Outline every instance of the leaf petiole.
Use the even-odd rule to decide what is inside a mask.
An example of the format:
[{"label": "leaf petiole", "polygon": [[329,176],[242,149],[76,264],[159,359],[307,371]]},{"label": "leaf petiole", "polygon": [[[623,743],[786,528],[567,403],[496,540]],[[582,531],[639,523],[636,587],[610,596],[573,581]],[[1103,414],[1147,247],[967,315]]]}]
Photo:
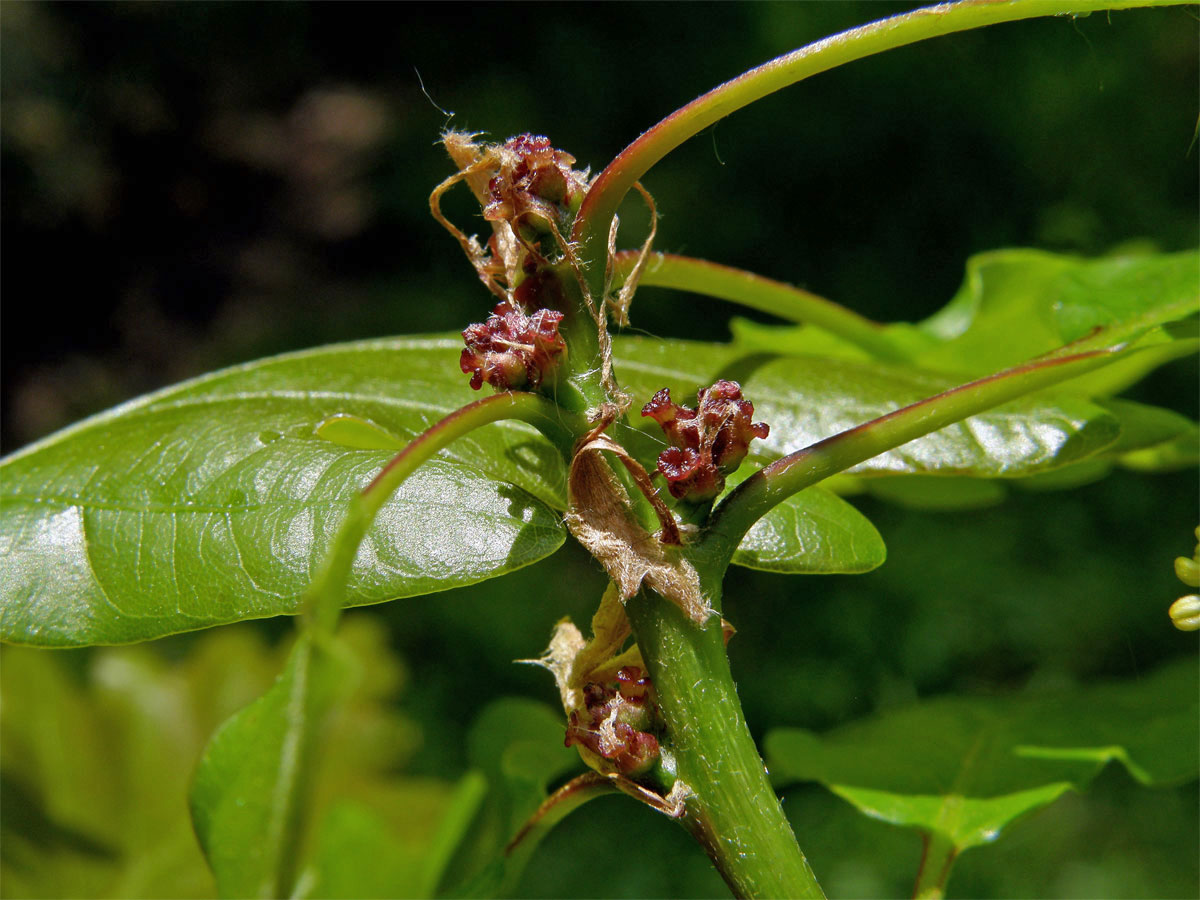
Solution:
[{"label": "leaf petiole", "polygon": [[944,834],[934,831],[923,835],[923,849],[921,861],[913,892],[914,900],[941,900],[944,896],[946,884],[959,850]]},{"label": "leaf petiole", "polygon": [[819,481],[905,443],[1026,394],[1078,376],[1124,358],[1129,352],[1126,344],[1069,355],[1042,358],[942,392],[832,436],[783,457],[746,479],[716,507],[696,555],[702,577],[713,579],[723,573],[739,543],[754,523],[780,502]]},{"label": "leaf petiole", "polygon": [[[583,202],[570,238],[584,247],[581,256],[585,268],[603,273],[603,265],[592,265],[603,258],[609,227],[623,198],[651,167],[684,142],[731,113],[791,84],[844,64],[922,40],[999,23],[1044,16],[1082,14],[1098,10],[1167,5],[1174,0],[968,0],[921,8],[865,25],[823,39],[769,61],[718,86],[679,109],[643,133],[625,149],[594,179]],[[594,275],[594,290],[600,290],[599,275]]]},{"label": "leaf petiole", "polygon": [[587,428],[582,417],[565,411],[546,398],[527,392],[502,392],[467,405],[451,413],[417,437],[395,456],[351,502],[322,566],[306,593],[303,602],[303,612],[309,627],[319,633],[332,634],[340,615],[347,581],[360,545],[380,508],[412,473],[435,454],[458,438],[485,425],[507,419],[521,419],[539,430],[568,455],[573,433]]},{"label": "leaf petiole", "polygon": [[[729,301],[794,322],[813,325],[840,337],[884,361],[895,362],[907,361],[907,356],[890,338],[882,325],[830,300],[797,287],[743,270],[709,261],[675,254],[651,253],[640,278],[640,285],[673,288]],[[637,254],[632,251],[623,251],[616,256],[616,281],[619,285],[635,265]]]}]

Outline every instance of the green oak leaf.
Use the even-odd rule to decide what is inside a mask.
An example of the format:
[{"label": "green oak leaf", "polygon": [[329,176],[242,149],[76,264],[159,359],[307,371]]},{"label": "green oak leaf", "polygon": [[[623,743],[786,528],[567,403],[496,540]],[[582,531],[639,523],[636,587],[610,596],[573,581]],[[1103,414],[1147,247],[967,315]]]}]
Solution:
[{"label": "green oak leaf", "polygon": [[[477,399],[453,364],[456,343],[449,338],[363,342],[291,354],[225,370],[145,397],[78,424],[13,455],[0,464],[0,543],[6,572],[0,592],[0,635],[7,641],[57,646],[137,641],[243,619],[294,613],[344,515],[347,502],[391,459],[391,450],[347,448],[345,428],[329,439],[330,421],[370,421],[373,434],[409,439],[463,403]],[[559,548],[566,535],[555,509],[563,506],[564,463],[548,441],[523,424],[497,423],[459,440],[405,483],[383,509],[359,552],[348,590],[349,605],[371,603],[473,583],[534,562]],[[361,445],[365,430],[352,435]]]},{"label": "green oak leaf", "polygon": [[1054,286],[1053,310],[1057,333],[1065,344],[1080,339],[1101,328],[1107,340],[1124,338],[1142,330],[1179,321],[1200,312],[1200,254],[1194,250],[1172,254],[1122,256],[1097,260],[1072,266],[1059,277]]},{"label": "green oak leaf", "polygon": [[1070,790],[1082,790],[1109,761],[1119,761],[1137,781],[1148,786],[1179,784],[1197,776],[1200,733],[1194,659],[1181,660],[1131,682],[1094,685],[1060,695],[1004,698],[943,698],[892,711],[818,735],[801,729],[779,729],[766,736],[767,763],[780,784],[816,780],[870,817],[936,834],[959,851],[996,840],[1013,821]]},{"label": "green oak leaf", "polygon": [[[1021,247],[977,254],[968,260],[963,285],[944,308],[916,325],[902,322],[879,325],[879,336],[891,349],[878,359],[893,361],[900,355],[921,368],[949,373],[962,381],[1016,365],[1084,338],[1089,346],[1109,346],[1133,340],[1181,346],[1164,346],[1078,379],[1071,389],[1093,397],[1117,392],[1168,360],[1194,350],[1196,317],[1200,309],[1200,254],[1194,251],[1169,254],[1129,254],[1092,260]],[[860,360],[873,358],[869,348],[814,326],[770,326],[736,318],[731,323],[735,344],[748,352],[813,355]]]},{"label": "green oak leaf", "polygon": [[794,495],[775,507],[751,528],[733,555],[732,562],[747,568],[790,574],[864,573],[881,565],[886,560],[886,549],[883,539],[872,523],[852,505],[827,489],[816,485]]},{"label": "green oak leaf", "polygon": [[1083,341],[1088,346],[1112,345],[1133,340],[1168,344],[1155,352],[1136,356],[1074,382],[1073,389],[1094,396],[1116,393],[1178,354],[1193,351],[1194,340],[1173,338],[1166,327],[1195,315],[1200,308],[1200,253],[1140,254],[1090,260],[1027,249],[989,251],[969,258],[964,284],[946,308],[917,327],[944,340],[912,357],[917,364],[935,369],[981,375],[1054,351],[1068,343]]}]

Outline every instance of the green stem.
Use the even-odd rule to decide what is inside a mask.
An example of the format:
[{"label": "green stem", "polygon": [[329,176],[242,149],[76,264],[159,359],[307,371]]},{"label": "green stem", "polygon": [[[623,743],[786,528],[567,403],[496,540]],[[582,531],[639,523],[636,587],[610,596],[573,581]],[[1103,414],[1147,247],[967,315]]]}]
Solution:
[{"label": "green stem", "polygon": [[924,848],[920,867],[914,889],[914,900],[940,900],[944,895],[946,883],[958,853],[957,849],[949,839],[937,832],[924,835]]},{"label": "green stem", "polygon": [[582,284],[566,262],[556,265],[542,274],[555,280],[553,293],[558,295],[557,307],[566,315],[559,330],[570,350],[566,359],[560,366],[559,383],[568,386],[568,390],[559,392],[555,399],[559,405],[578,414],[597,407],[610,400],[603,379],[603,352],[601,346],[601,330],[607,338],[607,325],[606,318],[597,323],[582,292]]},{"label": "green stem", "polygon": [[[721,299],[774,315],[789,321],[809,324],[823,329],[865,350],[878,359],[894,362],[906,362],[907,356],[890,338],[882,325],[832,301],[796,287],[743,270],[704,260],[673,254],[653,253],[640,278],[639,286],[667,287]],[[618,254],[616,270],[620,284],[632,269],[637,255],[633,250]]]},{"label": "green stem", "polygon": [[1026,394],[1075,377],[1109,364],[1125,355],[1123,347],[1117,347],[1037,360],[951,389],[825,439],[777,460],[745,480],[715,510],[708,529],[694,552],[702,576],[724,571],[742,538],[751,527],[774,506],[811,485],[909,441]]},{"label": "green stem", "polygon": [[620,153],[596,178],[584,200],[571,237],[582,247],[582,254],[597,294],[603,277],[603,263],[609,226],[623,198],[633,186],[656,163],[689,138],[733,112],[791,84],[840,65],[930,38],[999,23],[1043,16],[1083,14],[1099,10],[1166,5],[1178,0],[966,0],[928,7],[861,26],[821,40],[770,61],[716,87],[653,126]]},{"label": "green stem", "polygon": [[714,616],[702,630],[684,616],[676,605],[645,590],[629,600],[625,607],[647,666],[667,726],[679,778],[692,790],[682,822],[700,842],[736,897],[820,897],[824,896],[789,826],[744,719],[730,671],[719,618]]},{"label": "green stem", "polygon": [[586,428],[582,418],[566,412],[549,400],[536,394],[520,392],[504,392],[476,401],[451,413],[417,437],[386,465],[367,487],[352,500],[325,561],[305,596],[304,609],[308,625],[318,633],[332,634],[339,618],[354,560],[361,542],[381,507],[408,477],[429,458],[456,439],[480,427],[500,420],[515,419],[527,422],[546,434],[568,458],[574,434]]}]

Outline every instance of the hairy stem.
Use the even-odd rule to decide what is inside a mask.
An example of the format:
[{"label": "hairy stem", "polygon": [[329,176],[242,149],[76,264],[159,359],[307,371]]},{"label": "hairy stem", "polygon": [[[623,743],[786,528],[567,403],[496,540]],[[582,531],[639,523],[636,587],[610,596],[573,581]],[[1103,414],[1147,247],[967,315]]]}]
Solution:
[{"label": "hairy stem", "polygon": [[823,440],[773,462],[741,483],[716,509],[696,554],[701,574],[724,571],[739,543],[753,524],[777,504],[813,484],[900,445],[1008,401],[1109,364],[1125,355],[1121,346],[1034,361],[943,392]]},{"label": "hairy stem", "polygon": [[691,790],[682,822],[702,845],[736,897],[824,897],[821,890],[789,826],[744,719],[730,671],[719,617],[712,617],[704,628],[699,628],[682,613],[677,605],[645,590],[629,600],[625,607],[656,690],[657,699],[666,722],[679,777]]},{"label": "hairy stem", "polygon": [[[674,254],[652,253],[641,276],[640,285],[673,288],[729,301],[794,322],[813,325],[844,339],[883,361],[904,362],[907,356],[888,336],[882,325],[830,300],[796,287],[743,270],[704,260]],[[637,254],[631,250],[618,254],[616,271],[620,282],[633,267]]]},{"label": "hairy stem", "polygon": [[914,889],[914,900],[940,900],[944,896],[945,886],[957,854],[957,848],[945,837],[935,832],[924,836],[924,845],[921,863]]},{"label": "hairy stem", "polygon": [[594,180],[577,217],[572,238],[580,244],[590,279],[599,287],[610,224],[624,196],[651,167],[686,140],[731,113],[774,92],[816,74],[856,60],[926,39],[994,24],[1044,16],[1080,14],[1101,10],[1170,4],[1176,0],[963,0],[924,8],[845,31],[776,58],[717,87],[668,116],[627,146]]},{"label": "hairy stem", "polygon": [[332,634],[339,617],[354,560],[361,542],[383,504],[418,467],[454,440],[480,427],[500,420],[515,419],[527,422],[546,434],[565,455],[569,454],[573,433],[587,428],[582,419],[565,411],[540,395],[521,392],[503,392],[469,404],[448,415],[409,443],[352,501],[322,567],[305,596],[304,611],[308,625],[319,633]]}]

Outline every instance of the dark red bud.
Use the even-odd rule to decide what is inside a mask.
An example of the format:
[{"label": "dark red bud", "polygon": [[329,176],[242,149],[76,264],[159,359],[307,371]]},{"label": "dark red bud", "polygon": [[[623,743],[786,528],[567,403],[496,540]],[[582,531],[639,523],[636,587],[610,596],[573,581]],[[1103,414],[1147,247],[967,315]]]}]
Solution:
[{"label": "dark red bud", "polygon": [[460,367],[464,373],[471,375],[470,386],[478,390],[485,381],[499,391],[513,389],[537,389],[566,356],[567,348],[557,329],[564,315],[554,310],[542,309],[529,316],[505,303],[500,303],[485,323],[471,325],[462,332],[466,346],[460,357]]},{"label": "dark red bud", "polygon": [[568,153],[555,149],[547,137],[522,134],[508,140],[501,148],[500,170],[488,183],[488,200],[484,208],[484,218],[490,221],[519,221],[537,228],[537,219],[550,220],[566,212],[573,200],[587,188],[587,174],[572,169],[575,159]]},{"label": "dark red bud", "polygon": [[652,684],[639,667],[633,666],[621,669],[617,676],[616,685],[589,683],[583,689],[585,709],[572,711],[569,716],[564,742],[566,746],[581,745],[608,762],[614,771],[632,777],[646,773],[658,760],[661,752],[657,736],[650,730],[661,727],[658,710],[651,698]]},{"label": "dark red bud", "polygon": [[735,382],[720,379],[712,387],[698,391],[698,408],[694,410],[671,402],[669,389],[660,390],[643,409],[642,415],[657,421],[672,446],[660,453],[658,470],[665,478],[673,496],[699,501],[713,498],[724,488],[725,476],[736,470],[747,454],[751,439],[767,437],[770,428],[764,423],[752,423],[753,404],[742,397],[740,386]]}]

